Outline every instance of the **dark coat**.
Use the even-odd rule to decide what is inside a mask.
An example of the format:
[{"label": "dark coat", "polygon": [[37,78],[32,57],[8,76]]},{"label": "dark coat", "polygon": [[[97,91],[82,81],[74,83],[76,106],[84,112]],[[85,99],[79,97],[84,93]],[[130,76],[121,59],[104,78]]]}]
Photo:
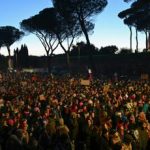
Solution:
[{"label": "dark coat", "polygon": [[100,150],[111,150],[111,148],[108,140],[103,136],[102,136],[100,140]]},{"label": "dark coat", "polygon": [[6,146],[6,150],[22,150],[23,148],[21,140],[15,135],[13,134],[7,139]]}]

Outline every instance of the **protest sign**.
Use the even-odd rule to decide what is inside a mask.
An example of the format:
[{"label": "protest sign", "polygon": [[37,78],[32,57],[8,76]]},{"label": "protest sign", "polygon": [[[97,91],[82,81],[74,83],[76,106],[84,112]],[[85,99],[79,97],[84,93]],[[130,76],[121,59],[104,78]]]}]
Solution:
[{"label": "protest sign", "polygon": [[82,79],[81,80],[80,84],[82,85],[89,86],[90,84],[90,80],[86,80]]},{"label": "protest sign", "polygon": [[1,73],[0,75],[0,81],[4,80],[3,79],[3,77]]},{"label": "protest sign", "polygon": [[21,84],[22,86],[26,86],[27,84],[27,82],[26,81],[22,81]]},{"label": "protest sign", "polygon": [[141,80],[148,80],[149,79],[149,75],[147,74],[141,74]]},{"label": "protest sign", "polygon": [[39,97],[40,101],[45,101],[46,100],[44,95],[42,93]]},{"label": "protest sign", "polygon": [[110,85],[108,84],[106,85],[104,85],[103,88],[103,92],[106,93],[109,91]]},{"label": "protest sign", "polygon": [[134,87],[133,86],[129,86],[128,89],[130,91],[134,91]]},{"label": "protest sign", "polygon": [[74,78],[70,79],[70,84],[73,84],[74,82]]}]

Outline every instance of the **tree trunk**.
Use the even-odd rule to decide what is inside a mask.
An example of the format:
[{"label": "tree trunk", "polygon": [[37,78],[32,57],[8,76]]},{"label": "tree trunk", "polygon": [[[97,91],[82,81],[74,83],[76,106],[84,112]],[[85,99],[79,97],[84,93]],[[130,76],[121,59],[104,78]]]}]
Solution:
[{"label": "tree trunk", "polygon": [[9,59],[11,56],[10,51],[10,47],[8,45],[7,47]]},{"label": "tree trunk", "polygon": [[69,51],[66,52],[67,60],[67,65],[69,72],[71,71],[70,68],[71,68],[70,65],[70,56]]},{"label": "tree trunk", "polygon": [[138,54],[138,31],[136,27],[136,51]]},{"label": "tree trunk", "polygon": [[47,57],[47,68],[49,73],[51,73],[51,56],[50,56],[48,51],[46,51]]},{"label": "tree trunk", "polygon": [[90,46],[90,42],[87,30],[83,19],[82,21],[80,18],[80,22],[81,28],[85,36],[86,41],[88,46]]},{"label": "tree trunk", "polygon": [[82,19],[80,19],[80,22],[81,28],[83,32],[83,33],[85,36],[88,48],[89,60],[89,65],[88,66],[94,71],[92,72],[96,72],[95,66],[93,58],[92,49],[91,51],[90,44],[91,46],[90,42],[87,30],[85,24],[84,20]]},{"label": "tree trunk", "polygon": [[150,50],[150,32],[148,32],[148,50]]},{"label": "tree trunk", "polygon": [[130,49],[132,52],[132,28],[133,27],[129,26],[130,34]]},{"label": "tree trunk", "polygon": [[10,47],[8,46],[6,46],[8,51],[8,70],[11,71],[12,71],[13,67],[13,62],[11,58]]},{"label": "tree trunk", "polygon": [[146,41],[145,39],[146,45],[146,53],[148,49],[148,33],[149,32],[145,31]]},{"label": "tree trunk", "polygon": [[78,46],[78,62],[80,66],[80,54],[81,56],[80,51],[80,46]]}]

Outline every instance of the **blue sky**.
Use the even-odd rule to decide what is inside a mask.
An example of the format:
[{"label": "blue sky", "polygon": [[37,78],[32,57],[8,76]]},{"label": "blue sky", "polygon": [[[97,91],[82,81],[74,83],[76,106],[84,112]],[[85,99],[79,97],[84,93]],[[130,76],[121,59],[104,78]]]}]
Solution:
[{"label": "blue sky", "polygon": [[[97,16],[95,16],[93,20],[95,23],[94,33],[90,36],[90,40],[96,47],[100,48],[101,46],[114,45],[118,46],[120,48],[129,48],[129,31],[128,27],[124,25],[122,20],[118,18],[117,14],[121,11],[129,7],[130,5],[131,4],[124,3],[123,0],[108,0],[108,4],[102,13]],[[19,23],[24,19],[26,19],[36,14],[43,9],[52,6],[51,1],[52,0],[0,0],[0,26],[4,26],[8,25],[13,26],[17,28],[21,28],[20,27]],[[14,48],[20,48],[21,44],[26,44],[28,47],[29,51],[29,55],[34,55],[39,56],[44,55],[46,54],[44,49],[37,37],[31,34],[27,34],[27,35],[23,37],[20,41],[14,43],[11,47],[11,53],[13,56],[13,52]],[[145,46],[145,37],[143,33],[139,33],[139,49],[142,50]],[[0,53],[4,55],[8,55],[7,51],[5,48],[1,48]],[[135,50],[135,31],[133,28],[133,47]],[[74,44],[81,41],[85,41],[85,37],[82,37],[76,40],[75,40]],[[54,52],[57,53],[61,53],[63,52],[60,47]]]}]

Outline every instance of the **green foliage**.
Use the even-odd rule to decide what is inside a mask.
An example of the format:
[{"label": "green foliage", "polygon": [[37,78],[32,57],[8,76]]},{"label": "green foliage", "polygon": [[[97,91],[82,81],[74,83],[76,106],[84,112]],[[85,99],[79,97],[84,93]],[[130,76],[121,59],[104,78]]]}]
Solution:
[{"label": "green foliage", "polygon": [[124,2],[128,2],[127,3],[132,1],[134,0],[124,0]]},{"label": "green foliage", "polygon": [[107,0],[52,0],[54,6],[59,13],[65,20],[67,23],[70,22],[71,22],[76,25],[79,26],[82,32],[85,37],[87,45],[88,45],[87,50],[87,52],[89,56],[89,62],[88,62],[93,70],[94,70],[94,62],[92,56],[92,51],[90,48],[91,43],[90,45],[89,33],[93,31],[94,27],[94,25],[93,21],[91,21],[93,16],[98,14],[101,13],[107,4]]},{"label": "green foliage", "polygon": [[[22,38],[24,34],[25,33],[16,28],[11,26],[3,26],[1,27],[0,28],[0,46],[6,46],[8,49],[10,51],[9,47],[15,42],[21,38],[21,36]],[[10,56],[10,52],[9,53]]]},{"label": "green foliage", "polygon": [[100,52],[99,50],[99,54],[107,54],[105,55],[110,54],[114,54],[118,51],[118,47],[114,45],[110,45],[112,46],[101,47]]},{"label": "green foliage", "polygon": [[150,1],[148,0],[138,0],[132,3],[130,8],[123,11],[118,14],[119,17],[123,19],[124,19],[124,23],[128,25],[134,26],[135,27],[140,31],[146,30],[150,30],[150,12],[149,14],[150,10]]},{"label": "green foliage", "polygon": [[32,33],[37,32],[52,33],[53,33],[54,28],[56,25],[56,20],[55,22],[56,14],[55,9],[53,8],[46,8],[44,9],[37,14],[27,19],[24,19],[20,24],[22,29],[24,30]]},{"label": "green foliage", "polygon": [[55,7],[60,14],[60,15],[64,17],[67,22],[74,22],[74,24],[76,24],[80,25],[80,27],[86,38],[88,44],[90,45],[89,37],[88,36],[88,32],[93,30],[94,26],[93,22],[91,20],[92,16],[97,14],[103,11],[103,10],[107,4],[107,0],[53,0],[54,7]]},{"label": "green foliage", "polygon": [[[89,55],[87,50],[88,46],[87,44],[83,42],[80,42],[78,43],[72,47],[72,49],[70,53],[71,56],[79,56],[77,57],[82,56],[88,56]],[[92,52],[92,55],[98,55],[99,53],[98,48],[96,47],[92,44],[91,43],[90,48]]]},{"label": "green foliage", "polygon": [[131,54],[132,52],[132,50],[125,48],[121,48],[118,54]]},{"label": "green foliage", "polygon": [[47,57],[48,56],[53,55],[54,50],[58,47],[58,43],[57,38],[55,33],[57,25],[56,18],[56,12],[54,8],[47,8],[41,11],[37,14],[27,19],[24,19],[20,24],[22,29],[29,32],[34,34],[38,37],[46,52]]},{"label": "green foliage", "polygon": [[64,16],[65,16],[65,18],[74,16],[74,19],[80,19],[77,17],[80,17],[86,20],[86,19],[90,19],[90,17],[99,13],[103,11],[103,10],[107,4],[107,0],[87,0],[89,1],[85,0],[53,0],[54,7],[57,8],[60,13]]},{"label": "green foliage", "polygon": [[28,60],[29,60],[28,57],[29,59],[28,54],[28,47],[24,44],[22,44],[20,49],[18,48],[17,47],[14,51],[14,58],[13,63],[14,61],[14,66],[16,69],[27,68],[29,63]]}]

